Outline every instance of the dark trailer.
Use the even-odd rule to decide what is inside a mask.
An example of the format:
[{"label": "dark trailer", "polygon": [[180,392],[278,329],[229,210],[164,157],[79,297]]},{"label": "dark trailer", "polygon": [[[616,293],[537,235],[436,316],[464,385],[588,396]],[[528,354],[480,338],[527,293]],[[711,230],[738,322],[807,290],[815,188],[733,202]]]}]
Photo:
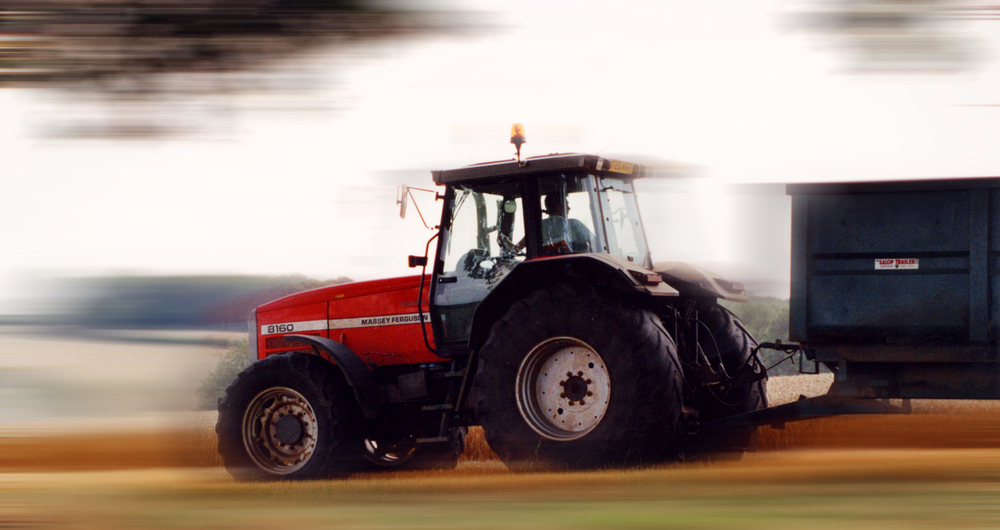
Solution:
[{"label": "dark trailer", "polygon": [[995,399],[999,397],[997,340],[1000,318],[1000,242],[1000,178],[788,185],[786,191],[792,199],[790,338],[800,343],[808,357],[827,366],[837,375],[830,394],[850,398]]},{"label": "dark trailer", "polygon": [[[825,366],[835,374],[834,383],[825,395],[726,418],[702,426],[708,430],[788,422],[840,414],[910,413],[909,399],[1000,399],[998,342],[1000,318],[1000,178],[809,184],[787,185],[786,192],[792,199],[790,339],[799,344],[763,343],[759,347],[798,353],[800,370]],[[902,406],[888,401],[903,398]]]}]

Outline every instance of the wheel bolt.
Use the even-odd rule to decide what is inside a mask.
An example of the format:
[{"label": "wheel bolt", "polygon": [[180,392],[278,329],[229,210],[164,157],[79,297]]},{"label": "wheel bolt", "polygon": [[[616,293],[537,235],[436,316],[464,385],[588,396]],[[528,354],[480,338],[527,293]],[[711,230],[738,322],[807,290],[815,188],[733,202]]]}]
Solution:
[{"label": "wheel bolt", "polygon": [[567,377],[572,377],[573,375],[573,373],[571,372],[567,372]]},{"label": "wheel bolt", "polygon": [[561,399],[562,398],[564,398],[567,396],[565,395],[567,394],[564,393],[560,394]]},{"label": "wheel bolt", "polygon": [[593,392],[592,391],[588,391],[587,394],[587,396],[593,396]]},{"label": "wheel bolt", "polygon": [[579,401],[580,405],[584,405],[585,403],[586,402],[582,399]]},{"label": "wheel bolt", "polygon": [[582,377],[584,373],[583,371],[579,371],[577,375]]},{"label": "wheel bolt", "polygon": [[591,384],[592,384],[592,380],[588,379],[585,381],[588,385]]}]

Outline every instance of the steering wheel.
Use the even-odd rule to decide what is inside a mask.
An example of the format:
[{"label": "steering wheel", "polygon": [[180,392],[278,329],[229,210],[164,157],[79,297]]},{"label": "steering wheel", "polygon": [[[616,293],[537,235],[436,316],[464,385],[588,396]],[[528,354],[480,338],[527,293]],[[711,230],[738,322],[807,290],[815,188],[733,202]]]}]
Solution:
[{"label": "steering wheel", "polygon": [[510,238],[505,233],[497,232],[497,240],[502,252],[506,256],[512,256],[524,255],[524,252],[526,241],[524,237],[515,245]]}]

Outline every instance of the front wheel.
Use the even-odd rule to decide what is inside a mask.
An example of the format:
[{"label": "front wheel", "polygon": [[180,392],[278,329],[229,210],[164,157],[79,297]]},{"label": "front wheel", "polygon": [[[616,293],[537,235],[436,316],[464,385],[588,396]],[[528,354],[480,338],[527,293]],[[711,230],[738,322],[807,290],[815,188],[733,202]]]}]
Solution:
[{"label": "front wheel", "polygon": [[341,373],[322,358],[306,354],[294,353],[273,356],[257,362],[241,372],[227,390],[219,405],[219,416],[216,428],[220,453],[227,471],[239,480],[296,480],[348,474],[361,469],[363,449],[362,430],[363,414]]},{"label": "front wheel", "polygon": [[601,293],[588,286],[559,285],[536,292],[511,307],[492,329],[489,338],[480,351],[479,368],[474,385],[477,415],[490,446],[510,468],[580,468],[630,464],[657,459],[674,434],[682,406],[681,381],[675,345],[655,315],[610,293]]}]

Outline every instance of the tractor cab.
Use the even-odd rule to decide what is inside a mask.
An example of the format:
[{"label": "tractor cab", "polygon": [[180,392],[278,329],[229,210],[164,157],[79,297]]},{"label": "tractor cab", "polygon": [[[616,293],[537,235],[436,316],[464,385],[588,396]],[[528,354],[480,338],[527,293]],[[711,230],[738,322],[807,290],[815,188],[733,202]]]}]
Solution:
[{"label": "tractor cab", "polygon": [[454,170],[432,172],[435,182],[446,187],[431,294],[431,312],[436,342],[442,346],[467,344],[476,307],[516,267],[527,261],[579,254],[604,254],[637,268],[651,269],[652,265],[635,198],[632,181],[645,175],[645,168],[639,165],[606,159],[591,155],[570,154],[541,157],[471,166]]}]

